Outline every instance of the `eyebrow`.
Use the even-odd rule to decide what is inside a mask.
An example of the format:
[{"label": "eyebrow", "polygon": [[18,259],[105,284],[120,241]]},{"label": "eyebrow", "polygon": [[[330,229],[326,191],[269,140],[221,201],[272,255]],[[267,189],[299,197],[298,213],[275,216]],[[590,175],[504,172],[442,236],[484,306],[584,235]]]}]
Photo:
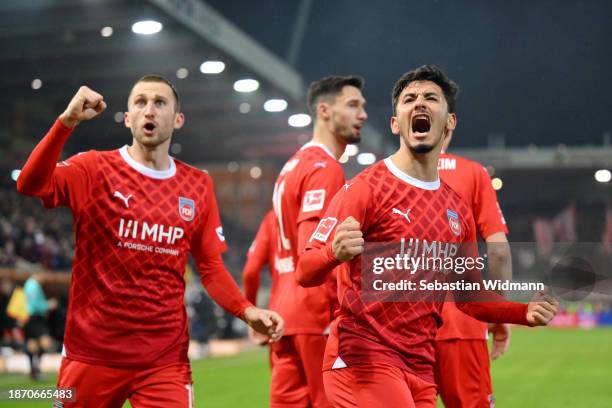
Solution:
[{"label": "eyebrow", "polygon": [[[169,100],[168,98],[162,95],[157,94],[152,98],[155,100],[159,99],[167,101],[168,100]],[[140,98],[146,98],[146,95],[141,93],[141,94],[134,95],[133,98],[134,100]]]},{"label": "eyebrow", "polygon": [[[440,95],[436,92],[432,91],[428,91],[424,93],[423,94],[424,97],[434,96],[438,96]],[[405,94],[403,98],[404,99],[409,96],[412,97],[418,96],[416,92],[409,92]]]}]

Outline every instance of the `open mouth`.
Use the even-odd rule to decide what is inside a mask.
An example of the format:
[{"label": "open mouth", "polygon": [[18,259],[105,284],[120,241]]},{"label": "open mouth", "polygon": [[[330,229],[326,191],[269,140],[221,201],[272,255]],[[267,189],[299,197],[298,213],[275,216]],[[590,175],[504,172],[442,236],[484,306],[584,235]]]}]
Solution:
[{"label": "open mouth", "polygon": [[148,134],[152,134],[156,127],[155,124],[150,122],[151,123],[146,123],[144,126],[145,133]]},{"label": "open mouth", "polygon": [[412,122],[412,132],[415,133],[419,133],[423,134],[428,132],[431,128],[431,124],[430,119],[427,115],[417,115],[413,117]]}]

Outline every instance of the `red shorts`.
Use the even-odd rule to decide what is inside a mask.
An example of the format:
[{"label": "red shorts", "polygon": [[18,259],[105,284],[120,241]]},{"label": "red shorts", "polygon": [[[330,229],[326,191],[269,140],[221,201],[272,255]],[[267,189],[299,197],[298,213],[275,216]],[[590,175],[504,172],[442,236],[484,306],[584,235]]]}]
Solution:
[{"label": "red shorts", "polygon": [[121,408],[126,400],[130,400],[131,406],[139,408],[190,408],[194,407],[191,371],[189,363],[181,363],[146,369],[130,369],[93,365],[63,357],[60,369],[57,388],[74,388],[75,397],[70,401],[60,399],[64,407],[90,407]]},{"label": "red shorts", "polygon": [[493,394],[490,373],[490,364],[486,340],[445,340],[436,342],[436,363],[435,372],[439,393],[446,408],[487,408],[494,407],[495,401]]},{"label": "red shorts", "polygon": [[326,370],[323,375],[326,393],[329,400],[334,408],[436,408],[436,386],[408,372],[394,366],[380,364],[378,365],[359,365],[338,369]]},{"label": "red shorts", "polygon": [[323,356],[328,336],[308,334],[300,334],[281,337],[281,341],[270,344],[272,372],[270,403],[270,408],[290,408],[311,407],[316,408],[331,407],[326,398],[323,385],[322,370]]}]

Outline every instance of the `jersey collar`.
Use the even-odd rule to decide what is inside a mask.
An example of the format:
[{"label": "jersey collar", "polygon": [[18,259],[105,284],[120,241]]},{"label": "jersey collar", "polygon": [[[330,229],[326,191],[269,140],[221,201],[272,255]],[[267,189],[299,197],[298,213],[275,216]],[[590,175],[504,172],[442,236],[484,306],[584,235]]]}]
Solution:
[{"label": "jersey collar", "polygon": [[303,150],[312,147],[318,147],[322,149],[331,157],[336,161],[337,161],[336,157],[334,155],[324,144],[317,142],[312,142],[312,141],[303,145],[299,150]]},{"label": "jersey collar", "polygon": [[415,187],[427,190],[437,190],[440,186],[440,179],[430,182],[423,181],[413,177],[407,174],[401,170],[395,165],[391,159],[391,157],[387,157],[384,162],[388,170],[394,175],[403,181]]},{"label": "jersey collar", "polygon": [[128,146],[126,145],[118,149],[121,156],[128,165],[137,171],[146,176],[156,179],[166,179],[171,177],[176,174],[176,166],[174,161],[172,157],[170,157],[170,167],[166,170],[155,170],[147,167],[141,164],[136,161],[129,155],[128,150]]}]

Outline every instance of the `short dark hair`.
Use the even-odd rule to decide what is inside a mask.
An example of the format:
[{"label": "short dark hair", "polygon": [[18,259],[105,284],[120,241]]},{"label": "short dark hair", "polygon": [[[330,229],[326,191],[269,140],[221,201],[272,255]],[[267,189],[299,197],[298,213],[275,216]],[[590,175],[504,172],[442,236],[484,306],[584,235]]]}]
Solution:
[{"label": "short dark hair", "polygon": [[340,94],[344,86],[353,86],[362,91],[365,81],[361,76],[351,76],[327,76],[311,83],[308,90],[307,101],[309,109],[314,119],[316,116],[316,108],[318,103],[323,99],[336,96]]},{"label": "short dark hair", "polygon": [[175,86],[165,77],[161,75],[155,74],[147,74],[138,79],[134,84],[130,92],[130,96],[135,85],[141,82],[154,82],[163,83],[169,86],[175,98],[176,105],[175,106],[175,111],[180,113],[180,100],[178,92]]},{"label": "short dark hair", "polygon": [[396,109],[399,97],[402,92],[411,82],[418,81],[430,81],[438,85],[442,90],[448,106],[449,113],[455,113],[455,100],[459,90],[459,88],[456,83],[449,79],[447,75],[438,67],[434,65],[424,65],[415,69],[405,73],[400,77],[394,85],[392,92],[392,111],[394,116],[396,113]]}]

